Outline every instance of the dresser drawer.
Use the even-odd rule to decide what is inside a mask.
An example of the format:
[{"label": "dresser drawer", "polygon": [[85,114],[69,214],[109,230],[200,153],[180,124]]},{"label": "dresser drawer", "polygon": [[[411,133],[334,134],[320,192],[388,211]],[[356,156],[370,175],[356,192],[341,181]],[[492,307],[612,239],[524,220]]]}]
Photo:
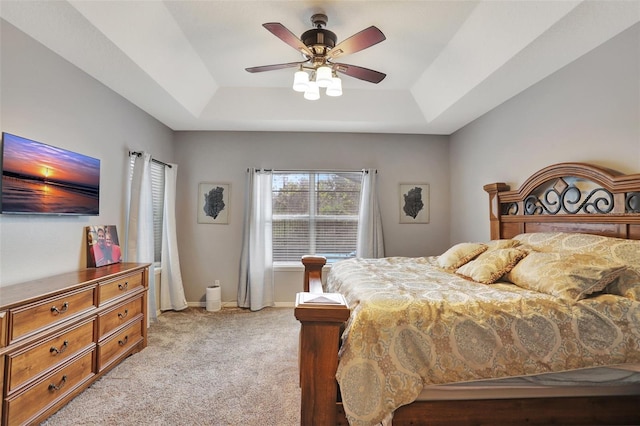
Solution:
[{"label": "dresser drawer", "polygon": [[98,315],[98,339],[101,339],[114,330],[125,324],[135,317],[143,312],[143,296],[141,293],[139,296],[132,300],[124,302],[116,307]]},{"label": "dresser drawer", "polygon": [[20,425],[30,423],[46,409],[52,406],[85,383],[93,377],[93,362],[95,350],[91,350],[72,359],[62,368],[51,373],[28,388],[24,391],[6,399],[6,416],[9,425]]},{"label": "dresser drawer", "polygon": [[98,344],[98,371],[101,371],[110,364],[118,359],[123,354],[143,340],[142,331],[143,317],[141,314],[137,321],[126,327],[123,330],[116,333],[108,339]]},{"label": "dresser drawer", "polygon": [[82,351],[90,347],[95,347],[94,338],[94,321],[92,320],[75,326],[41,342],[34,346],[28,347],[18,352],[9,354],[7,358],[7,394],[11,393],[27,382],[43,372],[50,370]]},{"label": "dresser drawer", "polygon": [[143,277],[142,272],[136,272],[138,273],[128,275],[114,280],[99,284],[99,306],[102,306],[106,303],[114,299],[128,295],[135,291],[140,289],[143,285]]},{"label": "dresser drawer", "polygon": [[35,333],[43,329],[54,325],[76,316],[91,309],[95,309],[94,296],[95,287],[89,287],[73,292],[71,292],[22,307],[10,310],[10,343]]}]

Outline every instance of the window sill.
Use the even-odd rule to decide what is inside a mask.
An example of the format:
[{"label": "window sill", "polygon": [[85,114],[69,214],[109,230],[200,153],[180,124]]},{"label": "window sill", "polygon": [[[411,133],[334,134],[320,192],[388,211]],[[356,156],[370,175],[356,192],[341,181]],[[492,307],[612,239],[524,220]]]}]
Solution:
[{"label": "window sill", "polygon": [[[304,265],[299,262],[281,262],[277,263],[274,263],[273,268],[274,272],[291,272],[304,271]],[[323,266],[323,270],[330,269],[331,265],[327,264]]]}]

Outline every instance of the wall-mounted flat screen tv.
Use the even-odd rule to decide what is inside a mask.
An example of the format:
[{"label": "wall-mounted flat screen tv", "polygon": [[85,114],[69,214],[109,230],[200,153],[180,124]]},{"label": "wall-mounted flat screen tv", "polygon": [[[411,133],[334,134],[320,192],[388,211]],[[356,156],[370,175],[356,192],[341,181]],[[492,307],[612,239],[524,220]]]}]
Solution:
[{"label": "wall-mounted flat screen tv", "polygon": [[2,136],[2,159],[1,213],[6,214],[92,215],[99,215],[100,175],[100,160],[91,157],[4,132]]}]

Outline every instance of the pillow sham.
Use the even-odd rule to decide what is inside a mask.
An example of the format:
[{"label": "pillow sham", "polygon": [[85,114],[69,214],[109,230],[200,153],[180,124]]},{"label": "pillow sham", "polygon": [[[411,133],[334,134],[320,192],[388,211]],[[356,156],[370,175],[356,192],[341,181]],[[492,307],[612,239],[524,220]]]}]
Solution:
[{"label": "pillow sham", "polygon": [[440,256],[438,258],[437,262],[440,267],[446,269],[454,270],[468,262],[480,254],[487,250],[487,245],[480,243],[465,242],[463,243],[458,243],[450,248]]},{"label": "pillow sham", "polygon": [[595,256],[605,257],[616,263],[624,264],[640,273],[640,240],[633,240],[589,234],[577,233],[553,232],[540,232],[538,233],[528,233],[516,235],[511,239],[521,242],[522,245],[530,247],[537,251],[544,252],[560,252],[589,254]]},{"label": "pillow sham", "polygon": [[520,287],[552,295],[569,302],[575,302],[584,298],[593,293],[601,291],[618,277],[627,269],[626,265],[615,263],[608,259],[583,253],[531,252],[510,271],[504,278]]},{"label": "pillow sham", "polygon": [[475,259],[463,265],[456,270],[456,273],[480,283],[490,284],[495,282],[508,272],[522,259],[528,254],[516,248],[504,248],[502,249],[488,250],[481,254]]},{"label": "pillow sham", "polygon": [[634,270],[629,268],[620,275],[620,276],[605,288],[605,293],[617,295],[637,301],[640,301],[640,273]]}]

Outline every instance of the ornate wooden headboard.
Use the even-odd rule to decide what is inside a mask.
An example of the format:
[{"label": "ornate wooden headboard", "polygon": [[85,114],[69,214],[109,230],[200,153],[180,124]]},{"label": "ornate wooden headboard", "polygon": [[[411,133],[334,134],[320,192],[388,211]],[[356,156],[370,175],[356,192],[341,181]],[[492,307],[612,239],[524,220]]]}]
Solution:
[{"label": "ornate wooden headboard", "polygon": [[518,234],[528,232],[580,232],[629,239],[640,240],[640,174],[625,175],[611,170],[583,163],[560,163],[545,168],[535,173],[523,183],[519,189],[511,191],[509,186],[503,183],[496,183],[485,185],[484,190],[489,193],[490,213],[491,239],[510,238]]}]

